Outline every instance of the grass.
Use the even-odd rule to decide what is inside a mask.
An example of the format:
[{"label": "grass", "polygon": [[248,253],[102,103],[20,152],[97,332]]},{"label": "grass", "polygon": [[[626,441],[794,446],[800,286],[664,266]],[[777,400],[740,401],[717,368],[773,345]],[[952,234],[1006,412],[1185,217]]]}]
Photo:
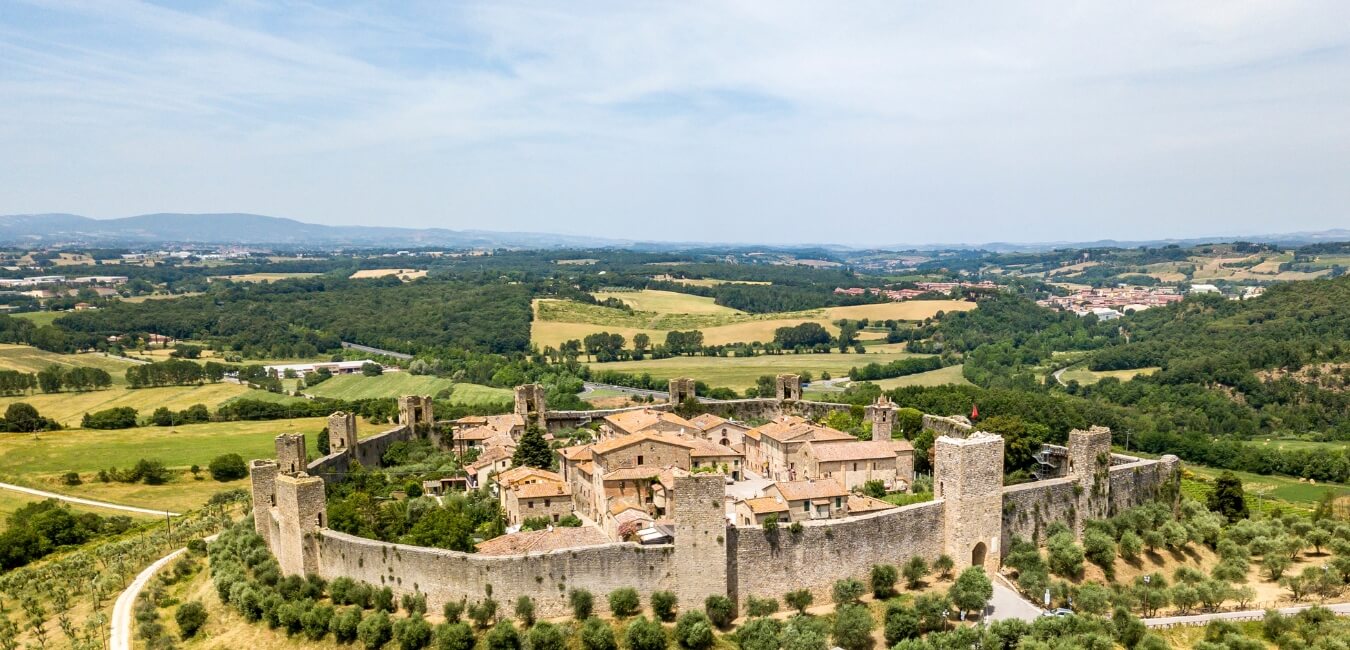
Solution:
[{"label": "grass", "polygon": [[222,382],[197,386],[182,386],[130,389],[115,386],[109,389],[79,393],[68,392],[49,394],[40,393],[22,396],[0,397],[0,411],[10,404],[20,402],[31,404],[43,415],[54,419],[66,426],[77,426],[84,414],[116,407],[131,407],[137,409],[140,415],[147,416],[157,408],[163,406],[176,410],[182,410],[195,404],[201,403],[212,409],[227,401],[249,392],[249,388],[238,384]]},{"label": "grass", "polygon": [[[1259,475],[1235,470],[1233,474],[1241,480],[1249,501],[1254,507],[1257,495],[1263,500],[1278,499],[1299,508],[1311,510],[1326,492],[1333,491],[1339,494],[1350,494],[1350,486],[1331,483],[1314,483],[1301,481],[1297,478],[1277,475]],[[1191,495],[1201,499],[1211,491],[1213,480],[1224,471],[1209,467],[1184,463],[1184,467],[1198,477],[1207,480],[1212,483],[1192,481]]]},{"label": "grass", "polygon": [[1061,376],[1064,382],[1075,380],[1084,385],[1094,384],[1104,378],[1113,377],[1123,382],[1141,375],[1150,375],[1161,369],[1157,367],[1150,367],[1134,369],[1103,371],[1093,371],[1087,368],[1085,363],[1068,368]]},{"label": "grass", "polygon": [[58,365],[64,367],[93,367],[103,369],[111,374],[115,382],[124,382],[126,369],[134,363],[96,353],[91,353],[71,355],[59,354],[24,345],[0,344],[0,369],[35,373],[51,365]]},{"label": "grass", "polygon": [[661,314],[744,314],[739,310],[715,304],[713,298],[669,291],[649,290],[627,292],[604,292],[594,294],[597,299],[617,298],[636,310]]},{"label": "grass", "polygon": [[660,380],[678,377],[693,377],[715,387],[727,387],[739,390],[754,386],[759,376],[808,371],[817,379],[824,371],[835,377],[845,376],[850,368],[872,362],[884,364],[896,359],[924,356],[907,353],[857,354],[833,354],[767,355],[752,357],[675,357],[657,360],[629,361],[589,364],[592,371],[611,370],[635,374],[648,374]]},{"label": "grass", "polygon": [[288,273],[264,272],[247,274],[222,276],[212,276],[212,279],[220,279],[229,280],[237,282],[269,282],[287,279],[302,278],[306,278],[321,275],[320,273],[302,272]]},{"label": "grass", "polygon": [[726,284],[734,284],[757,285],[765,286],[773,283],[766,281],[732,280],[726,280],[706,278],[704,279],[672,279],[671,282],[693,286],[708,287]]},{"label": "grass", "polygon": [[963,377],[963,365],[954,365],[927,372],[875,381],[873,382],[887,391],[902,386],[934,386],[950,384],[963,385],[971,384]]},{"label": "grass", "polygon": [[54,320],[66,314],[68,312],[56,311],[37,311],[33,312],[25,312],[12,314],[14,317],[23,318],[32,322],[39,327],[52,324]]},{"label": "grass", "polygon": [[456,404],[476,405],[509,402],[514,398],[511,390],[466,383],[455,383],[449,379],[426,375],[415,375],[405,372],[397,372],[371,377],[357,374],[336,376],[315,386],[304,389],[305,393],[315,396],[349,400],[400,396],[405,395],[434,395],[447,388],[453,389],[450,401]]}]

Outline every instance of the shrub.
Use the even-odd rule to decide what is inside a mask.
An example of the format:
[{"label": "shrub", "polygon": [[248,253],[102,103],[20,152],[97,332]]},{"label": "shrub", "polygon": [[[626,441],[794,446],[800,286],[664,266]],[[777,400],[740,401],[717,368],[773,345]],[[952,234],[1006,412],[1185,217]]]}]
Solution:
[{"label": "shrub", "polygon": [[713,645],[715,639],[710,620],[703,612],[691,611],[680,616],[674,630],[675,639],[679,646],[688,650],[705,650]]},{"label": "shrub", "polygon": [[194,637],[207,620],[207,611],[200,601],[193,600],[180,606],[175,614],[175,621],[179,627],[182,639],[188,639]]},{"label": "shrub", "polygon": [[151,459],[140,459],[130,472],[131,482],[141,481],[149,485],[158,485],[167,483],[171,475],[162,461]]},{"label": "shrub", "polygon": [[78,472],[68,472],[63,475],[63,483],[68,486],[77,486],[81,484],[82,480]]},{"label": "shrub", "polygon": [[434,637],[434,647],[438,650],[473,650],[475,643],[475,639],[471,628],[467,624],[456,622],[437,625]]},{"label": "shrub", "polygon": [[1093,530],[1085,533],[1083,546],[1085,557],[1094,564],[1102,568],[1107,579],[1114,580],[1114,563],[1117,553],[1115,541],[1103,531]]},{"label": "shrub", "polygon": [[403,594],[400,600],[402,608],[411,615],[425,615],[427,608],[427,599],[424,593],[411,593]]},{"label": "shrub", "polygon": [[362,620],[357,629],[357,637],[367,650],[380,650],[392,637],[392,624],[387,614],[383,611],[378,611]]},{"label": "shrub", "polygon": [[892,565],[886,564],[873,565],[870,575],[871,587],[875,598],[880,599],[884,599],[893,595],[895,591],[894,587],[898,577],[896,568]]},{"label": "shrub", "polygon": [[804,616],[798,616],[789,620],[784,627],[781,639],[783,650],[826,650],[828,643],[826,626],[823,620]]},{"label": "shrub", "polygon": [[929,569],[927,563],[923,558],[914,555],[905,565],[903,569],[903,576],[905,577],[907,587],[912,590],[920,587],[923,583],[923,578],[928,575]]},{"label": "shrub", "polygon": [[485,637],[485,645],[488,650],[520,650],[522,645],[520,636],[514,625],[508,619],[497,623]]},{"label": "shrub", "polygon": [[375,609],[389,613],[393,613],[398,609],[395,600],[391,587],[386,587],[374,592],[374,596],[373,601]]},{"label": "shrub", "polygon": [[931,593],[920,595],[916,598],[914,608],[919,617],[921,632],[925,634],[946,629],[948,623],[946,615],[949,605],[946,595]]},{"label": "shrub", "polygon": [[616,617],[623,618],[631,616],[637,613],[640,609],[640,601],[639,596],[636,590],[632,588],[620,588],[610,593],[608,597],[608,602],[611,613]]},{"label": "shrub", "polygon": [[872,642],[871,632],[874,626],[874,622],[870,613],[867,608],[859,604],[846,604],[836,610],[833,633],[833,637],[836,644],[845,650],[867,650],[871,648]]},{"label": "shrub", "polygon": [[1058,533],[1047,540],[1048,562],[1051,572],[1062,577],[1075,578],[1082,576],[1084,555],[1083,550],[1074,541],[1072,533]]},{"label": "shrub", "polygon": [[301,626],[307,638],[317,641],[323,639],[330,630],[335,614],[335,609],[331,605],[321,604],[310,608],[301,616]]},{"label": "shrub", "polygon": [[667,622],[675,620],[675,614],[678,601],[676,596],[672,592],[666,591],[658,591],[652,593],[650,597],[651,608],[656,617],[662,621]]},{"label": "shrub", "polygon": [[728,597],[715,595],[708,597],[705,601],[704,608],[709,620],[718,628],[725,628],[730,625],[734,617],[734,604]]},{"label": "shrub", "polygon": [[778,601],[773,598],[758,598],[754,596],[748,596],[746,605],[747,613],[750,617],[759,617],[768,616],[777,612],[779,608]]},{"label": "shrub", "polygon": [[944,580],[950,579],[955,565],[954,561],[948,554],[941,554],[934,562],[932,568],[938,572],[940,578]]},{"label": "shrub", "polygon": [[521,623],[526,628],[532,627],[535,623],[535,602],[528,596],[522,595],[517,599],[514,609],[514,615]]},{"label": "shrub", "polygon": [[916,611],[912,608],[897,602],[889,603],[885,613],[884,626],[884,633],[886,642],[889,646],[893,646],[903,640],[917,638],[920,633],[920,620]]},{"label": "shrub", "polygon": [[772,618],[754,618],[738,628],[735,634],[740,650],[779,650],[781,645],[782,625],[780,621]]},{"label": "shrub", "polygon": [[137,409],[130,407],[116,407],[92,413],[85,413],[81,421],[81,427],[88,429],[108,430],[132,428],[137,426]]},{"label": "shrub", "polygon": [[581,645],[584,650],[617,650],[617,642],[612,628],[605,622],[595,618],[588,618],[582,626],[580,634]]},{"label": "shrub", "polygon": [[420,650],[428,645],[432,639],[432,629],[422,616],[415,614],[407,618],[400,619],[394,626],[394,637],[398,644],[400,650]]},{"label": "shrub", "polygon": [[498,607],[498,603],[489,597],[482,600],[467,607],[467,615],[474,623],[477,628],[482,629],[487,629],[495,618]]},{"label": "shrub", "polygon": [[547,622],[540,622],[529,630],[526,641],[530,650],[566,650],[566,640],[561,630],[556,626]]},{"label": "shrub", "polygon": [[668,643],[664,630],[660,624],[640,616],[630,623],[625,633],[628,650],[666,650]]},{"label": "shrub", "polygon": [[803,589],[790,592],[784,595],[784,601],[791,607],[798,611],[799,614],[804,615],[809,607],[813,604],[814,598],[813,594],[808,590]]},{"label": "shrub", "polygon": [[588,618],[592,615],[594,606],[594,597],[589,591],[582,589],[574,589],[569,592],[569,604],[573,613],[573,617],[577,620],[584,620]]},{"label": "shrub", "polygon": [[1118,547],[1118,551],[1121,557],[1127,561],[1134,562],[1142,552],[1143,548],[1143,540],[1134,531],[1130,530],[1123,533],[1119,540]]},{"label": "shrub", "polygon": [[362,613],[360,607],[347,607],[337,614],[330,623],[330,629],[339,643],[350,643],[357,639],[358,629],[362,621]]},{"label": "shrub", "polygon": [[865,481],[862,490],[864,495],[874,498],[880,499],[886,496],[886,492],[884,482],[878,479]]},{"label": "shrub", "polygon": [[465,600],[447,601],[443,607],[443,615],[447,623],[458,623],[465,609]]},{"label": "shrub", "polygon": [[211,460],[207,467],[213,479],[222,482],[241,479],[248,476],[248,467],[240,454],[230,453],[218,456]]},{"label": "shrub", "polygon": [[837,604],[847,604],[857,602],[865,592],[865,588],[861,582],[855,579],[848,578],[835,581],[832,590],[833,602]]}]

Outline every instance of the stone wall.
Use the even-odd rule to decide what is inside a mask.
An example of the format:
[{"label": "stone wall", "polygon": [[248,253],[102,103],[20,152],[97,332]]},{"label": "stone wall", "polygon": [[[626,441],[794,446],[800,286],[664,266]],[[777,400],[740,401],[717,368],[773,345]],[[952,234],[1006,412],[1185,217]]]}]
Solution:
[{"label": "stone wall", "polygon": [[372,468],[380,466],[382,457],[395,442],[408,441],[417,438],[414,428],[400,425],[369,438],[358,440],[355,446],[341,451],[335,450],[327,456],[314,460],[303,467],[308,475],[321,477],[328,481],[339,482],[345,479],[346,472],[352,461],[356,461],[363,466]]},{"label": "stone wall", "polygon": [[1017,537],[1038,543],[1044,541],[1043,531],[1050,523],[1061,522],[1076,530],[1080,523],[1076,491],[1080,485],[1075,477],[1063,477],[1005,487],[1003,491],[1002,506],[1002,529],[1001,546],[1005,551],[1010,548],[1012,538]]},{"label": "stone wall", "polygon": [[492,597],[507,611],[522,594],[534,599],[541,618],[568,615],[567,592],[573,589],[586,589],[595,594],[598,611],[607,608],[606,594],[621,587],[636,588],[646,603],[652,591],[675,589],[674,564],[675,551],[671,545],[643,546],[625,542],[511,556],[485,556],[440,549],[384,543],[324,529],[317,536],[319,575],[327,579],[345,576],[378,586],[388,586],[397,594],[420,592],[427,595],[429,611],[439,612],[445,602],[462,598],[474,603],[485,598],[490,584]]},{"label": "stone wall", "polygon": [[974,428],[964,416],[943,417],[926,414],[922,416],[922,428],[934,431],[937,436],[966,437]]},{"label": "stone wall", "polygon": [[945,503],[939,500],[846,519],[802,523],[800,533],[794,533],[784,524],[769,532],[761,526],[744,526],[729,529],[731,573],[728,579],[729,594],[739,605],[749,597],[779,597],[790,591],[807,588],[812,591],[818,603],[827,602],[834,580],[853,576],[866,582],[872,565],[885,563],[900,566],[912,556],[920,556],[931,562],[943,552],[940,532],[943,528]]},{"label": "stone wall", "polygon": [[728,590],[728,577],[727,524],[725,512],[725,479],[721,474],[705,475],[676,477],[674,491],[679,503],[674,512],[675,536],[674,570],[677,597],[688,609],[693,604],[703,603],[708,596],[726,595]]}]

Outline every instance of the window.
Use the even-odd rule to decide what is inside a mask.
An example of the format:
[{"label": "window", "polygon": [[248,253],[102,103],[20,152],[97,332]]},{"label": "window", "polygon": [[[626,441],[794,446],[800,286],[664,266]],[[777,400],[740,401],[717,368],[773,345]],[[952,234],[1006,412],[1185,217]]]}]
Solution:
[{"label": "window", "polygon": [[550,507],[550,500],[545,498],[544,502],[543,507],[547,508]]},{"label": "window", "polygon": [[858,466],[857,462],[854,462],[853,465],[853,471],[857,471],[858,470]]},{"label": "window", "polygon": [[636,464],[640,466],[644,464],[644,458],[641,454],[637,456]]},{"label": "window", "polygon": [[559,522],[559,516],[557,513],[553,513],[552,516],[552,520],[555,524]]},{"label": "window", "polygon": [[530,500],[532,501],[527,501],[527,506],[528,508],[533,509],[535,505],[534,501]]},{"label": "window", "polygon": [[803,504],[803,511],[810,513],[810,502],[808,501],[804,501]]},{"label": "window", "polygon": [[842,508],[842,497],[836,497],[835,500],[835,508],[838,509]]}]

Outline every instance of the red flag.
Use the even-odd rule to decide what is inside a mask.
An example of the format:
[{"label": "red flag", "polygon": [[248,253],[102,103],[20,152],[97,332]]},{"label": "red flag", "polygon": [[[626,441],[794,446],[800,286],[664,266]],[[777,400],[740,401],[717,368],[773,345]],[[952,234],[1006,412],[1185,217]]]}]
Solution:
[{"label": "red flag", "polygon": [[970,416],[972,420],[978,419],[979,415],[978,408],[977,404],[973,404],[972,412]]}]

